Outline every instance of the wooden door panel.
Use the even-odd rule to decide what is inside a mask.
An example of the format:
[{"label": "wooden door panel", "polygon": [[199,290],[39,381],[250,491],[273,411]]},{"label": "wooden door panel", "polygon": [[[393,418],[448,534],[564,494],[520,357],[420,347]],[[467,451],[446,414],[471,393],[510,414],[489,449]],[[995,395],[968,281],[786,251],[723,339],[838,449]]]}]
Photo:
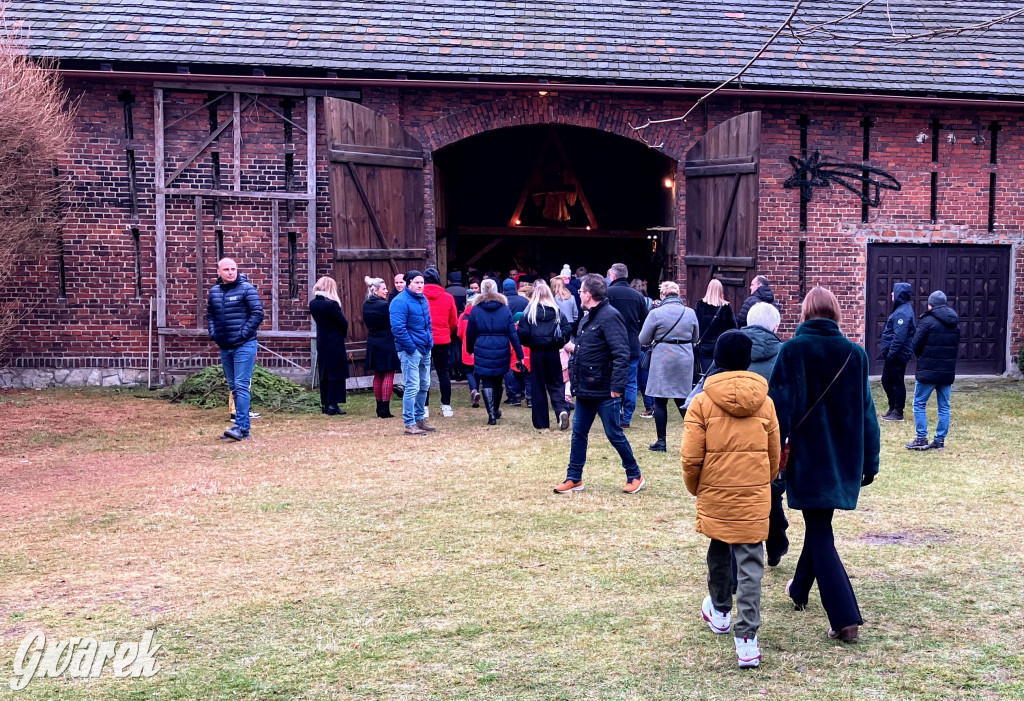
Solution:
[{"label": "wooden door panel", "polygon": [[688,152],[685,163],[687,236],[686,254],[688,302],[692,304],[702,296],[713,276],[723,282],[727,299],[736,307],[741,305],[756,269],[759,183],[758,178],[760,135],[760,112],[751,112],[737,116],[713,128]]}]

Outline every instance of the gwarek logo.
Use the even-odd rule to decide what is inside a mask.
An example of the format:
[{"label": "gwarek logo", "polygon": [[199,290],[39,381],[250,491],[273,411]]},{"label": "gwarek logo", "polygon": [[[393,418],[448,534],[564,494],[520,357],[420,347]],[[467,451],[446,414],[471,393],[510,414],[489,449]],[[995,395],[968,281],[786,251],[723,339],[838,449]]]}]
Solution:
[{"label": "gwarek logo", "polygon": [[70,678],[99,678],[109,660],[114,677],[153,677],[161,668],[154,658],[161,645],[153,645],[154,629],[144,631],[141,642],[99,641],[91,637],[73,637],[67,640],[50,639],[49,645],[42,630],[31,632],[22,642],[15,655],[13,669],[15,676],[10,681],[10,688],[16,691],[23,690],[33,678],[54,678],[65,675]]}]

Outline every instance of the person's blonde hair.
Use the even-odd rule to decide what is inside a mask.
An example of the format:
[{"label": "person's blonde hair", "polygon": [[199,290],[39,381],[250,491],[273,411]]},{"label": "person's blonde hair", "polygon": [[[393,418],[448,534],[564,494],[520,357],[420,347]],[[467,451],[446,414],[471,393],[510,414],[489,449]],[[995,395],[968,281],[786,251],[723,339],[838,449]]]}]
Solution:
[{"label": "person's blonde hair", "polygon": [[718,279],[712,279],[709,283],[704,297],[702,301],[711,306],[719,307],[729,303],[724,297],[724,292],[722,284]]},{"label": "person's blonde hair", "polygon": [[808,292],[801,306],[801,322],[813,319],[829,319],[841,324],[841,311],[839,303],[835,295],[827,288],[820,286],[816,286]]},{"label": "person's blonde hair", "polygon": [[366,299],[369,300],[376,296],[376,291],[381,285],[385,285],[384,279],[365,276],[364,281],[367,286],[367,292]]},{"label": "person's blonde hair", "polygon": [[572,298],[572,294],[561,277],[554,277],[551,281],[550,288],[553,296],[557,299],[566,300]]},{"label": "person's blonde hair", "polygon": [[664,298],[671,295],[680,295],[680,288],[677,282],[671,281],[664,281],[659,285],[659,290],[661,298]]},{"label": "person's blonde hair", "polygon": [[320,292],[325,297],[332,300],[340,305],[341,304],[338,292],[338,287],[336,282],[332,277],[324,276],[317,280],[313,288],[314,293]]},{"label": "person's blonde hair", "polygon": [[537,280],[533,286],[533,290],[530,301],[526,310],[525,315],[531,324],[537,324],[537,313],[540,306],[546,306],[551,308],[555,311],[556,317],[556,323],[559,323],[561,314],[549,287],[543,280]]}]

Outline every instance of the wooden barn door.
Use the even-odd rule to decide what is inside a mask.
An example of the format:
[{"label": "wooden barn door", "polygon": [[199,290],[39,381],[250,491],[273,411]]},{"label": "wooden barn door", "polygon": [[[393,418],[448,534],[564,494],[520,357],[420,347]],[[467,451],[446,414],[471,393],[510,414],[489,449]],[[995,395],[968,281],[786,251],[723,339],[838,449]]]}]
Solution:
[{"label": "wooden barn door", "polygon": [[421,144],[401,127],[374,111],[345,100],[325,98],[326,129],[329,151],[329,180],[334,258],[334,276],[338,284],[343,311],[350,324],[348,348],[357,359],[365,352],[366,329],[362,319],[362,306],[365,296],[364,276],[383,278],[392,290],[394,274],[413,268],[422,270],[426,261],[424,225],[424,161]]},{"label": "wooden barn door", "polygon": [[684,169],[686,188],[686,235],[687,301],[691,306],[703,296],[711,279],[718,278],[723,284],[727,299],[737,310],[747,295],[749,284],[755,274],[757,259],[757,245],[759,184],[758,180],[761,113],[756,111],[742,114],[714,127],[687,153]]}]

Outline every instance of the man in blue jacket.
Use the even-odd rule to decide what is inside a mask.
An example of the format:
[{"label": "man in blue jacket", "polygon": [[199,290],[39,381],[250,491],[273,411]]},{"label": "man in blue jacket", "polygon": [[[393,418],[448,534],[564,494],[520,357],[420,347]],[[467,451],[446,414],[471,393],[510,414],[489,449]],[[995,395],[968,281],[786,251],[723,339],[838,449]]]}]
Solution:
[{"label": "man in blue jacket", "polygon": [[211,288],[208,295],[207,321],[209,336],[220,347],[220,357],[227,383],[234,399],[235,409],[234,425],[223,433],[223,437],[237,442],[250,436],[250,388],[257,350],[257,331],[264,317],[262,305],[258,292],[245,276],[239,274],[236,262],[228,257],[218,261],[218,283]]},{"label": "man in blue jacket", "polygon": [[405,386],[403,397],[403,419],[405,426],[405,435],[424,435],[437,429],[427,423],[425,413],[426,399],[430,384],[431,351],[433,343],[429,305],[423,293],[425,282],[423,274],[417,270],[411,270],[404,276],[406,288],[392,300],[389,308],[392,330],[402,369]]},{"label": "man in blue jacket", "polygon": [[[917,358],[913,409],[915,421],[916,435],[914,440],[906,444],[906,448],[913,450],[943,450],[950,423],[950,396],[955,373],[960,341],[959,319],[957,313],[948,305],[945,292],[938,290],[931,293],[928,299],[928,311],[921,315],[913,343],[913,350]],[[933,442],[929,443],[927,439],[927,421],[926,408],[929,397],[934,390],[938,406],[938,422]]]},{"label": "man in blue jacket", "polygon": [[909,283],[896,282],[892,291],[893,311],[889,316],[881,338],[881,356],[884,361],[881,383],[888,399],[888,410],[881,418],[888,421],[903,421],[906,399],[905,376],[906,367],[913,354],[913,344],[916,328],[914,309],[911,302],[912,288]]}]

